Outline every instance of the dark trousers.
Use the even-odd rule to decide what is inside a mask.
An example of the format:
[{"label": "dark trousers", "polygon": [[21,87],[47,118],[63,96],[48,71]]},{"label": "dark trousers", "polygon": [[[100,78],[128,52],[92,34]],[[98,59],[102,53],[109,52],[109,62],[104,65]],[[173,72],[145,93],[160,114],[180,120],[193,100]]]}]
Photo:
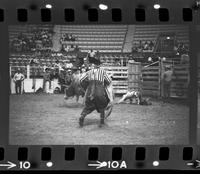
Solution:
[{"label": "dark trousers", "polygon": [[164,82],[163,86],[164,90],[164,98],[169,98],[170,96],[170,94],[171,82]]},{"label": "dark trousers", "polygon": [[88,88],[86,92],[85,104],[85,108],[84,106],[83,110],[81,114],[83,118],[84,117],[92,112],[92,111],[97,110],[97,112],[101,113],[101,116],[104,116],[104,112],[109,102],[108,96],[107,96],[105,88],[102,83],[101,83],[97,81],[92,81],[91,83],[90,81]]},{"label": "dark trousers", "polygon": [[16,94],[21,94],[21,87],[22,83],[21,85],[21,80],[17,80],[15,83],[15,88]]}]

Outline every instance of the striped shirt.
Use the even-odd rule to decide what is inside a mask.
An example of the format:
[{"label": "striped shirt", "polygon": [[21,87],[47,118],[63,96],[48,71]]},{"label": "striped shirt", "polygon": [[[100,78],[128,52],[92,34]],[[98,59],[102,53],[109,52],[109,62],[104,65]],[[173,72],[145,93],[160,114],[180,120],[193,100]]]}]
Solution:
[{"label": "striped shirt", "polygon": [[108,75],[105,70],[101,68],[96,68],[98,69],[93,69],[88,71],[84,74],[83,75],[80,80],[80,82],[81,82],[87,79],[87,80],[91,81],[94,80],[102,82],[103,84],[106,83],[106,85],[110,85],[112,81],[110,77]]}]

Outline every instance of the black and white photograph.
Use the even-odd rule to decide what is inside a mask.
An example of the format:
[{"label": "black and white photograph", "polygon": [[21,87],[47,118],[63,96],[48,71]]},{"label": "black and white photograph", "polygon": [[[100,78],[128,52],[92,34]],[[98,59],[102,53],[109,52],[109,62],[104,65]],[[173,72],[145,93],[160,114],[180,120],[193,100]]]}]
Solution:
[{"label": "black and white photograph", "polygon": [[[190,82],[189,27],[184,25],[63,25],[9,25],[9,75],[10,79],[9,112],[9,145],[16,145],[185,145],[189,144],[189,102],[188,89]],[[200,130],[200,118],[197,126]]]},{"label": "black and white photograph", "polygon": [[198,62],[198,109],[197,107],[198,111],[198,115],[197,120],[198,118],[197,129],[197,141],[199,145],[200,143],[200,54],[198,54],[198,60],[197,58]]}]

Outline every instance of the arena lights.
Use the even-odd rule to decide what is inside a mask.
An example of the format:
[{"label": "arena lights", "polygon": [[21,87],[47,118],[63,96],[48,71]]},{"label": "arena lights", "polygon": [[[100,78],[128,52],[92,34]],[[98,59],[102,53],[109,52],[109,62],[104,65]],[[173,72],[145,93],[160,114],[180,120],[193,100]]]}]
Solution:
[{"label": "arena lights", "polygon": [[108,6],[104,4],[99,4],[99,9],[103,10],[107,10],[108,8]]},{"label": "arena lights", "polygon": [[167,39],[169,40],[170,38],[168,35]]},{"label": "arena lights", "polygon": [[52,7],[52,5],[50,4],[46,4],[45,6],[46,8],[51,9]]},{"label": "arena lights", "polygon": [[150,57],[148,57],[148,61],[151,62],[152,60],[152,58]]},{"label": "arena lights", "polygon": [[154,4],[154,9],[159,9],[160,8],[160,4]]}]

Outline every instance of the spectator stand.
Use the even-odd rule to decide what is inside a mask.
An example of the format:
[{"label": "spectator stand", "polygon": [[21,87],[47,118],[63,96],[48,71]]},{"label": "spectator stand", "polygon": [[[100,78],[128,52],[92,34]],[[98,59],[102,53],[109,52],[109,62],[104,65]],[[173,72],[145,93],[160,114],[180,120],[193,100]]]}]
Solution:
[{"label": "spectator stand", "polygon": [[9,33],[10,47],[11,49],[9,50],[13,53],[22,53],[33,52],[37,49],[38,50],[51,50],[52,48],[52,42],[53,30],[53,26],[49,25],[40,25],[42,26],[37,25],[37,27],[34,25],[26,25],[20,26],[22,25],[18,26],[13,26],[9,28]]}]

